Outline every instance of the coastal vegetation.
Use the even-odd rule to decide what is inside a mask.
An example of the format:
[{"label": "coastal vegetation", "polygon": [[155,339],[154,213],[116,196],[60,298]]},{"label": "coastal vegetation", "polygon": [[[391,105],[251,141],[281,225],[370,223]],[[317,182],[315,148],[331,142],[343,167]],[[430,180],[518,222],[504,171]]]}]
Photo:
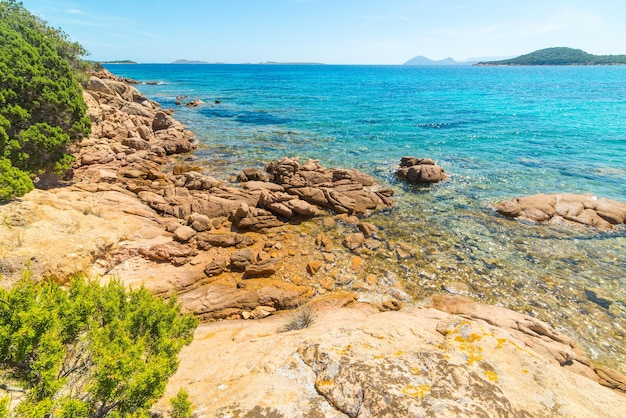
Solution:
[{"label": "coastal vegetation", "polygon": [[554,47],[539,50],[511,59],[495,61],[480,62],[476,65],[491,65],[495,66],[500,65],[520,66],[537,65],[626,65],[626,55],[594,55],[578,49],[563,47]]},{"label": "coastal vegetation", "polygon": [[[149,409],[163,394],[169,378],[178,368],[178,354],[183,346],[191,342],[197,321],[191,314],[183,314],[176,298],[161,299],[144,288],[129,290],[119,281],[113,280],[104,286],[82,275],[35,278],[27,267],[22,278],[9,289],[0,287],[0,390],[0,417],[60,417],[149,416]],[[0,203],[24,195],[45,177],[62,175],[73,164],[72,145],[90,133],[91,127],[81,85],[86,86],[90,70],[98,68],[98,64],[83,60],[86,51],[59,29],[52,28],[24,8],[20,1],[0,0]],[[177,416],[190,416],[191,406],[185,391],[171,401]],[[85,214],[99,214],[99,208],[87,207]]]},{"label": "coastal vegetation", "polygon": [[78,44],[70,41],[65,33],[58,29],[51,28],[44,21],[26,11],[20,2],[10,0],[0,2],[0,111],[0,202],[23,195],[34,187],[33,182],[45,175],[53,174],[60,175],[70,168],[73,159],[67,149],[72,143],[89,134],[91,125],[86,113],[86,109],[77,75],[84,74],[89,65],[79,58],[87,52]]},{"label": "coastal vegetation", "polygon": [[[0,290],[0,381],[4,388],[14,387],[13,391],[24,391],[27,395],[14,412],[18,416],[32,417],[55,416],[69,417],[140,416],[163,394],[168,379],[178,368],[177,355],[184,345],[190,343],[197,321],[189,314],[181,315],[179,305],[174,297],[165,302],[143,288],[127,292],[121,282],[113,281],[104,287],[79,275],[71,279],[67,290],[52,280],[33,281],[27,272],[24,278],[10,290]],[[173,403],[178,411],[188,411],[185,394],[181,393]],[[6,400],[4,406],[0,402],[0,416],[7,416]]]}]

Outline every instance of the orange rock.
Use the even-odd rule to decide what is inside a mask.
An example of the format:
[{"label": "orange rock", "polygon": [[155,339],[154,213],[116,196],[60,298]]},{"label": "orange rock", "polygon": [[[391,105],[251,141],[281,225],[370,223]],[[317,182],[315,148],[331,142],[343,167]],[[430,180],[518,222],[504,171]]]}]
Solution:
[{"label": "orange rock", "polygon": [[327,290],[331,290],[334,286],[334,281],[331,277],[327,276],[320,280],[320,284],[323,288]]},{"label": "orange rock", "polygon": [[307,270],[310,275],[315,275],[322,265],[321,261],[311,261],[313,262],[309,262],[307,266]]},{"label": "orange rock", "polygon": [[352,271],[358,271],[362,264],[363,260],[362,258],[358,256],[357,256],[352,257],[352,258],[350,267]]}]

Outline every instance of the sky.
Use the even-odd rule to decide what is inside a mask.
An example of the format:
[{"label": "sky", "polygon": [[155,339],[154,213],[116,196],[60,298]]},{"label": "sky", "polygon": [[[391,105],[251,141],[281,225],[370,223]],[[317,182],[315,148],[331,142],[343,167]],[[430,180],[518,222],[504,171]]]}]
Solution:
[{"label": "sky", "polygon": [[514,57],[543,48],[561,46],[578,48],[594,54],[626,54],[626,2],[622,0],[327,0],[109,0],[83,1],[61,0],[22,0],[23,5],[32,13],[46,20],[49,25],[60,28],[90,52],[89,58],[96,61],[131,60],[143,63],[165,63],[180,59],[233,63],[286,62],[315,62],[331,64],[401,64],[419,54],[434,59],[452,58],[461,61],[477,57]]}]

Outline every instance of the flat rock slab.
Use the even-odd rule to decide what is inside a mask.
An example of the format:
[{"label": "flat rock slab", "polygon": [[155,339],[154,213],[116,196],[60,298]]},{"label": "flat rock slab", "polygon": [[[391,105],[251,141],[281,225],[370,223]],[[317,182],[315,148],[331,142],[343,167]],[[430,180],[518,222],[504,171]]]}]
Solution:
[{"label": "flat rock slab", "polygon": [[[621,416],[626,401],[625,397],[570,369],[540,349],[547,341],[571,350],[566,338],[557,333],[540,334],[546,325],[538,326],[539,334],[523,333],[524,339],[532,339],[534,346],[526,345],[514,323],[524,316],[509,315],[497,326],[480,316],[502,315],[505,309],[492,307],[487,311],[482,310],[483,305],[462,300],[456,304],[448,300],[434,302],[442,306],[452,303],[452,311],[470,310],[472,318],[432,308],[415,308],[392,312],[380,312],[367,303],[353,303],[342,308],[330,304],[313,306],[314,323],[306,329],[284,332],[292,313],[279,314],[257,321],[238,320],[200,325],[193,342],[182,350],[180,368],[168,384],[165,395],[155,408],[159,413],[169,409],[168,401],[182,387],[188,391],[196,413],[202,416],[261,416],[284,417],[307,416],[342,417],[487,416],[529,417],[534,416]],[[523,323],[538,325],[530,319],[524,319]]]}]

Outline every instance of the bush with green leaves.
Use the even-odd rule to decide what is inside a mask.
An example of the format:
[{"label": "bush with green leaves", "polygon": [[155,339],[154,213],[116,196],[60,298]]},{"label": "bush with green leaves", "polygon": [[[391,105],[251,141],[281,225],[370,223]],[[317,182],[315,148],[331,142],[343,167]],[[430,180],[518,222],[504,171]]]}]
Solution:
[{"label": "bush with green leaves", "polygon": [[189,398],[188,392],[183,388],[181,388],[175,397],[170,399],[170,402],[172,406],[171,418],[190,418],[193,412],[192,409],[192,404]]},{"label": "bush with green leaves", "polygon": [[150,407],[163,393],[168,380],[178,367],[177,355],[183,346],[191,341],[198,320],[188,314],[181,314],[180,307],[175,298],[164,301],[143,288],[127,291],[118,280],[103,286],[80,277],[72,278],[67,290],[49,279],[37,283],[26,277],[9,290],[0,290],[0,375],[21,383],[27,394],[27,398],[18,405],[15,412],[17,416],[38,417],[54,412],[54,416],[71,417],[138,416],[145,415]]},{"label": "bush with green leaves", "polygon": [[[2,162],[0,166],[0,200],[6,200],[23,194],[33,188],[32,179],[44,173],[61,173],[69,168],[72,162],[68,147],[71,143],[89,134],[91,128],[80,86],[75,76],[84,67],[80,55],[86,53],[78,44],[70,42],[62,31],[48,27],[45,22],[25,10],[20,2],[0,0],[0,158]],[[22,185],[28,176],[27,186]]]}]

